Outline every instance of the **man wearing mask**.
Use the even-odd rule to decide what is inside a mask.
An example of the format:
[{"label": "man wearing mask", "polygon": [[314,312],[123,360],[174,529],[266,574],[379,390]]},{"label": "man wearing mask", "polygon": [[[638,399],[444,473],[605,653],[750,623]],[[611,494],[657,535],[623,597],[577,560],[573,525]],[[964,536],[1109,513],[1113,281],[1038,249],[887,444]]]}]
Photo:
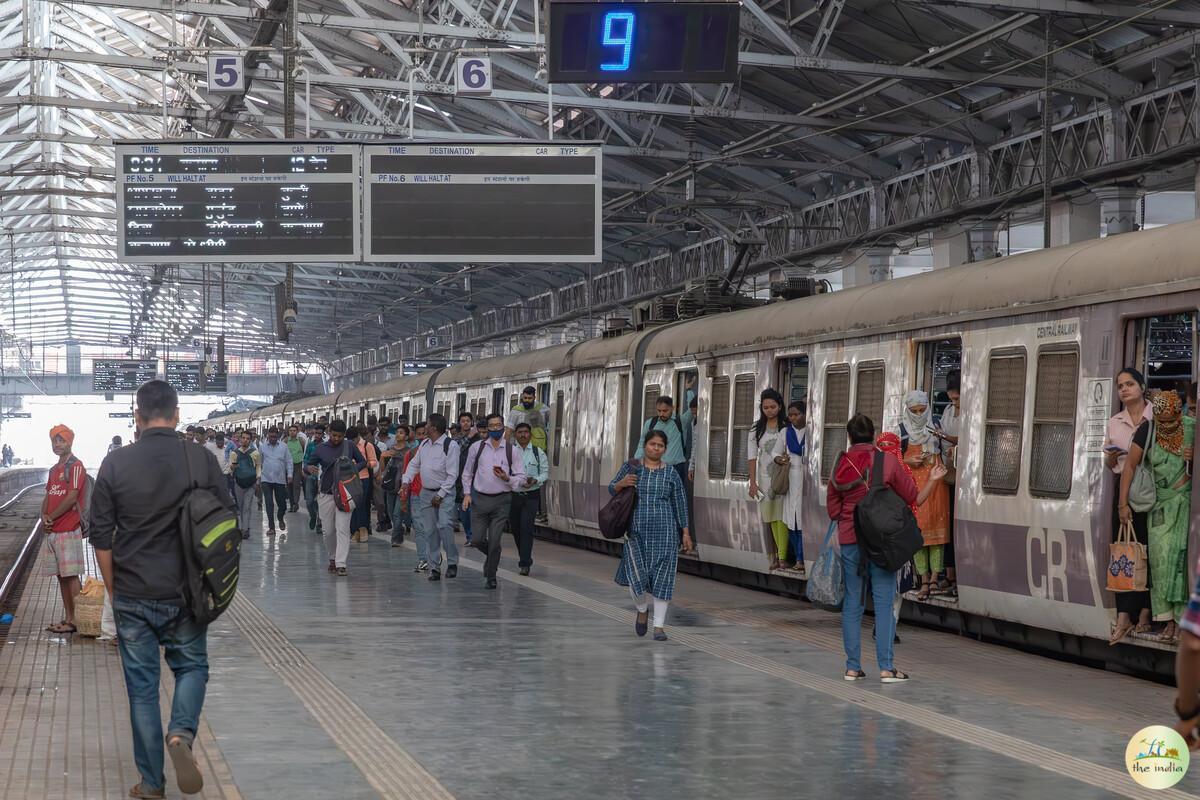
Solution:
[{"label": "man wearing mask", "polygon": [[534,445],[545,451],[547,446],[550,407],[536,399],[536,389],[532,386],[528,386],[523,389],[518,404],[511,409],[505,421],[506,437],[511,438],[517,424],[523,422],[529,425],[531,430],[531,440]]},{"label": "man wearing mask", "polygon": [[303,460],[307,444],[307,437],[300,432],[299,426],[292,424],[288,429],[288,437],[286,442],[292,461],[292,466],[289,476],[288,484],[290,497],[290,512],[298,512],[299,499],[304,482]]},{"label": "man wearing mask", "polygon": [[496,575],[501,554],[503,528],[510,516],[513,493],[527,486],[522,456],[511,443],[505,441],[504,419],[498,413],[487,417],[487,438],[470,447],[462,479],[465,494],[462,504],[463,509],[472,511],[472,528],[478,531],[479,537],[474,546],[487,554],[484,569],[485,585],[486,589],[495,589],[497,585]]}]

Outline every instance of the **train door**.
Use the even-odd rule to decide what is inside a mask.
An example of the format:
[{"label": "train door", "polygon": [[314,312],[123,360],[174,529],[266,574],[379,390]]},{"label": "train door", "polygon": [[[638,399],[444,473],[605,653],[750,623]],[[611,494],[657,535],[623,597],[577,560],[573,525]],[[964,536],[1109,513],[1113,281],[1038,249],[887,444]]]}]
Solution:
[{"label": "train door", "polygon": [[492,389],[492,396],[490,413],[504,415],[506,410],[503,407],[505,390],[503,386]]},{"label": "train door", "polygon": [[675,394],[677,412],[684,429],[685,449],[685,457],[689,466],[688,477],[683,481],[688,505],[688,517],[691,522],[691,533],[693,542],[697,541],[694,507],[694,465],[693,460],[696,443],[696,436],[700,429],[697,424],[699,408],[699,374],[697,368],[685,368],[677,371],[675,375]]},{"label": "train door", "polygon": [[948,381],[952,372],[961,376],[962,356],[961,338],[951,338],[920,343],[919,386],[930,396],[934,417],[940,417],[951,402],[947,389]]},{"label": "train door", "polygon": [[566,519],[573,519],[572,489],[575,479],[572,461],[569,455],[570,441],[567,442],[568,456],[563,468],[563,458],[565,427],[567,423],[566,413],[567,391],[560,387],[556,392],[552,406],[553,426],[551,448],[552,471],[560,477],[554,481],[554,491],[549,492],[550,513],[555,513]]}]

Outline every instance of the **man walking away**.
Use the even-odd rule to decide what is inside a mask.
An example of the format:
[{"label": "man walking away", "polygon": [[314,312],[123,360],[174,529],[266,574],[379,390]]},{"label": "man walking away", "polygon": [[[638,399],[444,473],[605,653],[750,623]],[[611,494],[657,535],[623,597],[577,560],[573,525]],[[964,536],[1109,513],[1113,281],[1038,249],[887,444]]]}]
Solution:
[{"label": "man walking away", "polygon": [[430,570],[429,581],[441,581],[441,549],[445,550],[447,566],[446,578],[454,578],[457,574],[458,552],[454,539],[453,526],[455,487],[459,454],[458,444],[446,434],[447,421],[444,415],[431,414],[426,425],[428,438],[422,442],[404,474],[403,485],[409,486],[419,474],[422,482],[422,491],[412,498],[412,510],[418,543],[418,557],[426,553]]},{"label": "man walking away", "polygon": [[345,438],[347,429],[344,421],[336,419],[329,426],[329,441],[318,444],[310,458],[306,463],[310,474],[319,476],[318,504],[328,557],[328,570],[340,577],[347,575],[346,565],[349,551],[351,518],[353,512],[340,510],[337,506],[335,494],[339,471],[337,467],[338,460],[343,457],[349,458],[359,467],[365,466],[365,459],[355,446]]},{"label": "man walking away", "polygon": [[107,451],[110,453],[122,446],[122,437],[118,435],[114,435],[112,439]]},{"label": "man walking away", "polygon": [[518,423],[515,429],[516,449],[521,455],[525,476],[523,485],[513,493],[508,525],[518,546],[520,575],[528,576],[532,565],[532,552],[535,521],[540,508],[540,490],[548,478],[548,460],[545,452],[532,443],[530,426],[525,423]]},{"label": "man walking away", "polygon": [[266,443],[261,446],[261,484],[265,496],[266,514],[268,527],[267,536],[274,536],[276,532],[275,520],[277,515],[280,530],[286,531],[286,513],[288,506],[288,484],[292,471],[292,459],[290,447],[280,440],[280,431],[273,427],[268,430]]},{"label": "man walking away", "polygon": [[86,488],[86,472],[81,462],[72,455],[74,433],[66,425],[57,425],[49,431],[53,451],[58,458],[58,463],[50,469],[41,516],[48,556],[46,570],[48,575],[57,577],[64,607],[64,620],[46,627],[47,631],[66,634],[75,632],[75,599],[81,588],[80,577],[84,572],[84,557],[80,510]]},{"label": "man walking away", "polygon": [[463,484],[466,494],[463,500],[463,508],[472,512],[472,527],[476,534],[473,546],[487,552],[484,569],[485,587],[493,590],[497,587],[496,575],[501,555],[503,526],[509,520],[513,493],[526,485],[523,461],[512,444],[504,440],[504,419],[499,413],[487,416],[487,438],[471,447],[463,474]]},{"label": "man walking away", "polygon": [[[129,699],[134,758],[141,780],[129,792],[129,798],[164,798],[163,739],[160,705],[160,645],[176,680],[166,739],[181,793],[194,794],[203,789],[203,780],[191,752],[202,708],[208,676],[206,628],[194,620],[180,592],[185,582],[178,513],[189,487],[184,463],[193,444],[179,441],[174,431],[179,421],[177,392],[164,381],[154,379],[137,391],[136,408],[137,441],[108,455],[100,466],[91,503],[90,540],[115,610],[123,671]],[[207,470],[193,473],[191,478],[228,508],[234,508],[217,461],[198,452],[190,455],[193,464],[206,463]]]},{"label": "man walking away", "polygon": [[293,423],[288,430],[288,438],[286,442],[291,458],[291,466],[288,482],[290,501],[289,511],[295,514],[299,509],[299,499],[303,487],[304,477],[303,463],[307,442],[307,437],[301,433],[299,427]]},{"label": "man walking away", "polygon": [[230,470],[233,480],[233,486],[238,518],[238,524],[244,539],[249,539],[256,493],[260,491],[261,465],[261,453],[251,445],[251,434],[247,431],[241,431],[239,447],[230,454]]}]

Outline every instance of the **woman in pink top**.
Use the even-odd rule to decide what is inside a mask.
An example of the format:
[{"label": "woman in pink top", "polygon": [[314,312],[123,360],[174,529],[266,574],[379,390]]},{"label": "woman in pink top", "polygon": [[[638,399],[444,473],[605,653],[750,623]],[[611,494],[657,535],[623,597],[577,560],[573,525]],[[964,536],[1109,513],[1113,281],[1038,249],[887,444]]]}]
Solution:
[{"label": "woman in pink top", "polygon": [[[1147,402],[1145,377],[1136,369],[1128,366],[1117,375],[1117,394],[1124,408],[1109,420],[1104,451],[1106,466],[1119,478],[1124,469],[1127,455],[1135,433],[1144,420],[1152,418],[1152,406]],[[1116,593],[1117,619],[1110,638],[1110,646],[1122,641],[1133,629],[1140,633],[1149,632],[1151,627],[1149,591]],[[1148,514],[1133,512],[1132,517],[1136,539],[1143,544],[1148,544]],[[1114,482],[1114,501],[1112,519],[1112,534],[1114,541],[1119,532],[1119,484]],[[1133,620],[1136,615],[1138,621],[1135,629]],[[1148,584],[1154,577],[1148,574]]]}]

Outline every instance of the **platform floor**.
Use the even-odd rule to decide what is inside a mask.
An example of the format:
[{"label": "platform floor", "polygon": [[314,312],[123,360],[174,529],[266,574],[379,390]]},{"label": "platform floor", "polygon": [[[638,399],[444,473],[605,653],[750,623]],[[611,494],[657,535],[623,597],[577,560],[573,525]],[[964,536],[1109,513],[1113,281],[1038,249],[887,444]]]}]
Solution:
[{"label": "platform floor", "polygon": [[[465,800],[590,798],[791,798],[828,794],[894,800],[946,798],[1183,798],[1200,789],[1200,768],[1171,791],[1142,790],[1125,773],[1123,755],[1128,738],[1144,725],[1170,721],[1171,690],[1141,680],[1047,659],[945,633],[902,626],[896,662],[915,676],[906,686],[843,683],[839,617],[784,598],[681,574],[668,623],[669,643],[636,638],[627,593],[612,583],[615,559],[538,541],[532,577],[517,576],[512,548],[507,548],[497,591],[484,589],[477,552],[463,557],[458,578],[434,584],[415,572],[412,546],[393,550],[382,536],[352,547],[347,579],[328,575],[319,536],[307,530],[306,515],[292,515],[288,533],[268,542],[259,532],[245,546],[238,601],[210,632],[211,679],[198,746],[208,798],[458,798]],[[0,654],[0,798],[121,798],[136,780],[117,648],[89,639],[51,635],[41,629],[60,615],[53,581],[34,575]],[[864,669],[874,675],[868,629],[864,633]],[[168,797],[180,797],[168,772]]]}]

